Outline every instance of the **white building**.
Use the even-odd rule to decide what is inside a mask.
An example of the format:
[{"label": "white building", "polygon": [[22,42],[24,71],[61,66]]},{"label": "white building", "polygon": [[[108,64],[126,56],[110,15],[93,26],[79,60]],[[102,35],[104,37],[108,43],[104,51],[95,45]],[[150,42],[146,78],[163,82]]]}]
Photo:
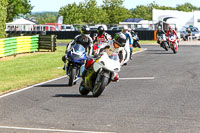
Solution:
[{"label": "white building", "polygon": [[186,12],[174,10],[163,10],[153,9],[152,14],[152,21],[156,22],[160,22],[159,21],[165,22],[169,24],[175,24],[178,29],[182,27],[186,27],[191,25],[198,28],[199,30],[200,28],[200,11]]}]

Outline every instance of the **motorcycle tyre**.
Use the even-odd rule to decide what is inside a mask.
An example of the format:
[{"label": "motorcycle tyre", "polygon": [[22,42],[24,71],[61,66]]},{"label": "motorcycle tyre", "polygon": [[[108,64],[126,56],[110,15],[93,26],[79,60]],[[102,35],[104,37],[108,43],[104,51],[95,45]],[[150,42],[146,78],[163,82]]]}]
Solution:
[{"label": "motorcycle tyre", "polygon": [[67,85],[72,86],[74,84],[74,80],[76,76],[76,68],[71,68],[69,78],[69,84]]},{"label": "motorcycle tyre", "polygon": [[173,44],[172,49],[173,53],[176,54],[177,52]]},{"label": "motorcycle tyre", "polygon": [[136,42],[136,47],[141,48],[141,46],[138,42],[137,40]]},{"label": "motorcycle tyre", "polygon": [[[100,81],[102,82],[98,84],[100,85],[96,87],[98,87],[98,88],[96,92],[94,92],[95,89],[92,90],[93,97],[97,97],[101,95],[107,85],[109,81],[108,77],[102,76]],[[95,84],[94,89],[96,86]]]},{"label": "motorcycle tyre", "polygon": [[79,87],[79,91],[81,95],[89,95],[87,94],[91,91],[88,90],[83,86],[84,82],[85,81],[82,81]]},{"label": "motorcycle tyre", "polygon": [[164,48],[167,52],[168,50],[167,45],[164,43]]}]

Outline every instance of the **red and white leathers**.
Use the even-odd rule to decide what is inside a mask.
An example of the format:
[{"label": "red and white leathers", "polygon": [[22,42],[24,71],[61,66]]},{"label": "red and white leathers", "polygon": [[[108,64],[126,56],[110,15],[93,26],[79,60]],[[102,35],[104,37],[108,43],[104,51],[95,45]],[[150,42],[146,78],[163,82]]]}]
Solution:
[{"label": "red and white leathers", "polygon": [[170,30],[166,33],[167,38],[168,37],[173,36],[175,35],[176,37],[176,45],[179,46],[178,42],[178,38],[177,34],[175,30],[172,29]]},{"label": "red and white leathers", "polygon": [[97,54],[100,47],[103,43],[107,42],[107,41],[112,39],[110,35],[104,32],[102,35],[100,35],[94,36],[93,40],[94,44],[93,49],[94,50],[94,54]]}]

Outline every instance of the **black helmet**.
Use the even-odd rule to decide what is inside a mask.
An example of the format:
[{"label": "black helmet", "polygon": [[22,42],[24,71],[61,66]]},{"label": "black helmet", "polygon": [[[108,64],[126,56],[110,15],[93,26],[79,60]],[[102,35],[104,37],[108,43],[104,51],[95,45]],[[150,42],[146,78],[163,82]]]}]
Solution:
[{"label": "black helmet", "polygon": [[113,40],[114,40],[114,42],[118,44],[120,47],[124,47],[126,43],[126,38],[125,34],[124,34],[121,32],[117,33],[116,33]]},{"label": "black helmet", "polygon": [[104,31],[104,27],[103,26],[99,26],[97,30],[97,32],[99,35],[103,35]]},{"label": "black helmet", "polygon": [[83,27],[82,25],[81,32],[84,34],[90,34],[90,29],[88,25],[84,25]]}]

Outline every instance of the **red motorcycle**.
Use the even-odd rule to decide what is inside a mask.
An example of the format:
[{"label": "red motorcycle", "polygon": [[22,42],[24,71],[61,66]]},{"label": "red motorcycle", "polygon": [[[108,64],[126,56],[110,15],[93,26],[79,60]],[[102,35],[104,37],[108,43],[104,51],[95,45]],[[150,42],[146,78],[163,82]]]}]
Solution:
[{"label": "red motorcycle", "polygon": [[172,50],[174,54],[176,54],[178,50],[178,44],[177,46],[178,42],[178,41],[175,35],[170,35],[168,38],[168,42],[169,46]]}]

